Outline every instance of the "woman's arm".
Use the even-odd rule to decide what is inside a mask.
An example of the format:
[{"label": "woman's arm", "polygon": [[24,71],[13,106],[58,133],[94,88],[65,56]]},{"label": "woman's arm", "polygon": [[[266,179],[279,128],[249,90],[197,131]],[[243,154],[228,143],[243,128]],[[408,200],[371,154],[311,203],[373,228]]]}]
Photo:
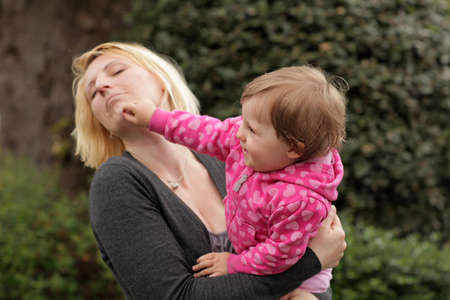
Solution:
[{"label": "woman's arm", "polygon": [[[160,205],[155,200],[157,196],[149,183],[145,182],[145,177],[120,161],[105,164],[97,171],[92,183],[90,193],[92,226],[99,246],[106,262],[113,271],[118,281],[128,296],[133,299],[229,299],[276,299],[294,289],[303,281],[320,271],[320,262],[311,250],[307,249],[303,258],[289,270],[280,274],[269,276],[255,276],[243,274],[235,274],[213,278],[194,278],[191,268],[194,263],[187,261],[185,253],[189,250],[180,246],[170,226],[162,214]],[[199,238],[193,231],[191,238]]]}]

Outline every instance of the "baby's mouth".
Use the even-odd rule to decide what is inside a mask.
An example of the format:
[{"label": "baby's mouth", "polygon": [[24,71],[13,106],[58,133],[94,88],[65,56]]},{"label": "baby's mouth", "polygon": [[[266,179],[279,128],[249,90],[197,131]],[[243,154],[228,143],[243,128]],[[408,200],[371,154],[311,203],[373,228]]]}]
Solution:
[{"label": "baby's mouth", "polygon": [[243,152],[246,153],[248,152],[244,146],[243,145],[241,141],[240,145]]}]

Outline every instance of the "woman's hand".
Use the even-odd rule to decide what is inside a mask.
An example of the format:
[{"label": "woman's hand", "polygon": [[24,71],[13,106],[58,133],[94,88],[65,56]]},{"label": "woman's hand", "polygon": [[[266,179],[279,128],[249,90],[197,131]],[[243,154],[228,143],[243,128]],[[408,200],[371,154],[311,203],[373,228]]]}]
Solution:
[{"label": "woman's hand", "polygon": [[118,109],[118,113],[122,114],[124,119],[134,124],[139,126],[148,128],[151,119],[156,107],[152,100],[143,100],[138,102],[133,103],[129,102],[121,102],[117,104]]},{"label": "woman's hand", "polygon": [[337,267],[344,254],[347,245],[345,241],[345,234],[339,218],[336,213],[336,209],[333,205],[326,219],[322,223],[317,234],[310,242],[308,246],[312,249],[321,262],[322,269]]}]

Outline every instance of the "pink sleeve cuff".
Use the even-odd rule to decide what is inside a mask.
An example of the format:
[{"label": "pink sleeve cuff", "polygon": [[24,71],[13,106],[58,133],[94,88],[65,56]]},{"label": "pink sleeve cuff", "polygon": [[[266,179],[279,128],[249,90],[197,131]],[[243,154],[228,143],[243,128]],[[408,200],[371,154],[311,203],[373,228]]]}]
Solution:
[{"label": "pink sleeve cuff", "polygon": [[232,255],[229,255],[227,263],[227,273],[230,274],[238,273],[238,271],[232,266],[236,265],[236,260],[239,260],[239,256],[234,254],[230,254]]},{"label": "pink sleeve cuff", "polygon": [[168,111],[162,110],[158,108],[154,111],[154,112],[151,119],[149,123],[149,127],[148,127],[150,130],[158,133],[164,135],[165,129],[165,127],[172,113]]}]

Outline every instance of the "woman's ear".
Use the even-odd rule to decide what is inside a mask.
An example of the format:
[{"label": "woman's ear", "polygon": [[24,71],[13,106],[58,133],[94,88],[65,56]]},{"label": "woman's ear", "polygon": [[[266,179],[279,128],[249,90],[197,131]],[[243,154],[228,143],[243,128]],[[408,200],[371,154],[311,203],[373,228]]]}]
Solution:
[{"label": "woman's ear", "polygon": [[292,144],[291,144],[287,154],[290,159],[296,160],[300,158],[304,152],[304,150],[305,146],[303,142],[296,142]]}]

